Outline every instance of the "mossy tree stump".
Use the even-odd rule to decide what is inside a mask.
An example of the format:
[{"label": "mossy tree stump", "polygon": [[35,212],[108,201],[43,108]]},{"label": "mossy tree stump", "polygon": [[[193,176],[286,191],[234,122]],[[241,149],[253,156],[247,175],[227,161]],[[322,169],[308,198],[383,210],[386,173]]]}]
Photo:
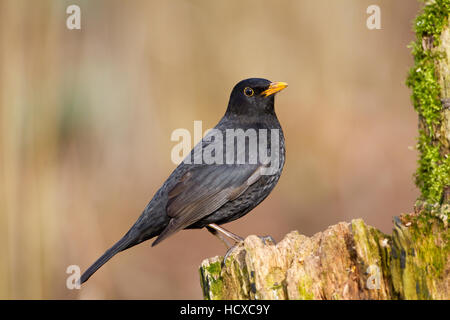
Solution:
[{"label": "mossy tree stump", "polygon": [[339,223],[312,237],[304,236],[295,231],[291,232],[278,244],[264,244],[259,237],[249,236],[232,254],[223,266],[221,256],[205,260],[200,267],[201,283],[205,299],[450,299],[450,268],[447,225],[447,217],[444,221],[429,212],[424,220],[420,214],[406,215],[396,220],[393,235],[387,235],[367,225],[360,218],[349,223]]},{"label": "mossy tree stump", "polygon": [[415,176],[421,195],[414,207],[415,212],[394,218],[394,228],[391,235],[387,235],[357,219],[347,223],[339,223],[311,237],[304,236],[295,231],[290,233],[278,244],[267,244],[255,236],[249,236],[230,256],[224,265],[220,256],[204,260],[200,267],[201,285],[205,299],[450,299],[450,256],[448,222],[450,211],[450,33],[449,23],[450,0],[435,0],[427,3],[415,22],[417,38],[411,45],[415,63],[408,76],[407,84],[412,90],[412,100],[419,117],[419,134],[417,148],[419,154],[418,167]]}]

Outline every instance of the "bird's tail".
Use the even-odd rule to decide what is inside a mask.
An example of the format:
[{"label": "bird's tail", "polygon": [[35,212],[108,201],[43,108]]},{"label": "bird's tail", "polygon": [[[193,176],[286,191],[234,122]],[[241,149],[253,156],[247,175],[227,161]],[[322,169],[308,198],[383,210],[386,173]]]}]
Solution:
[{"label": "bird's tail", "polygon": [[122,251],[139,243],[139,242],[134,235],[133,237],[129,231],[126,235],[117,242],[109,249],[93,264],[83,273],[80,279],[80,284],[85,282],[102,266],[118,253]]}]

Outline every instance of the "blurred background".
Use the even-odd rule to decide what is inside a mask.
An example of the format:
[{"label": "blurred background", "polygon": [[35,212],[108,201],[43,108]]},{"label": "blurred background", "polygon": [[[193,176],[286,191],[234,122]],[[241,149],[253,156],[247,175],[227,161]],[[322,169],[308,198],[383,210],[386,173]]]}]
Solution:
[{"label": "blurred background", "polygon": [[[418,193],[413,182],[416,160],[415,143],[417,121],[404,80],[413,60],[406,45],[415,38],[411,26],[421,4],[413,0],[384,1],[340,0],[216,1],[202,0],[156,1],[0,0],[0,298],[39,299],[201,299],[198,268],[204,258],[224,254],[226,247],[203,229],[179,232],[154,248],[147,242],[117,255],[89,280],[81,290],[66,289],[66,266],[79,265],[83,271],[129,229],[152,196],[176,166],[171,161],[171,150],[176,143],[170,140],[172,130],[185,128],[192,132],[194,120],[203,120],[203,130],[213,127],[224,113],[232,87],[240,80],[250,77],[261,77],[289,83],[289,88],[277,96],[276,111],[284,130],[287,146],[287,162],[278,186],[264,202],[245,217],[225,226],[239,235],[272,235],[278,242],[293,229],[309,236],[339,222],[359,218],[387,233],[391,232],[392,216],[411,211]],[[81,30],[67,30],[66,7],[75,3],[81,7]],[[368,30],[366,8],[373,3],[381,7],[381,30]]]}]

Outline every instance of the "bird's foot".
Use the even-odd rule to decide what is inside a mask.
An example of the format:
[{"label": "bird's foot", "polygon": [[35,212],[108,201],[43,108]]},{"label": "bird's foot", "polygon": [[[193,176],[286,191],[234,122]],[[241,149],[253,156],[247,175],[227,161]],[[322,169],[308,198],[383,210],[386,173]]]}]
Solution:
[{"label": "bird's foot", "polygon": [[243,243],[243,238],[242,241],[234,243],[236,244],[232,246],[228,248],[228,249],[224,256],[222,263],[222,268],[225,267],[226,261],[228,258],[237,247],[242,243]]},{"label": "bird's foot", "polygon": [[[222,263],[222,267],[224,267],[228,258],[232,253],[244,240],[242,237],[241,240],[236,242],[233,246],[229,247],[225,255],[224,256]],[[267,236],[258,236],[262,241],[265,245],[275,245],[276,243],[274,239],[269,235]]]}]

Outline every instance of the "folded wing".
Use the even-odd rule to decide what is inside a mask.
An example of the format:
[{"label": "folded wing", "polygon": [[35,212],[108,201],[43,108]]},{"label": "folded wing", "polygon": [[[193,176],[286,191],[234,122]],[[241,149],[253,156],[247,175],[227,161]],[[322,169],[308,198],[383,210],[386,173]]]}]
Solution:
[{"label": "folded wing", "polygon": [[257,181],[261,176],[262,166],[257,164],[252,165],[246,164],[239,165],[239,164],[225,165],[205,165],[194,167],[186,173],[174,187],[169,192],[166,210],[168,215],[171,219],[167,227],[154,242],[152,246],[157,244],[174,233],[189,226],[214,212],[226,203],[235,199],[241,195],[249,186]]}]

